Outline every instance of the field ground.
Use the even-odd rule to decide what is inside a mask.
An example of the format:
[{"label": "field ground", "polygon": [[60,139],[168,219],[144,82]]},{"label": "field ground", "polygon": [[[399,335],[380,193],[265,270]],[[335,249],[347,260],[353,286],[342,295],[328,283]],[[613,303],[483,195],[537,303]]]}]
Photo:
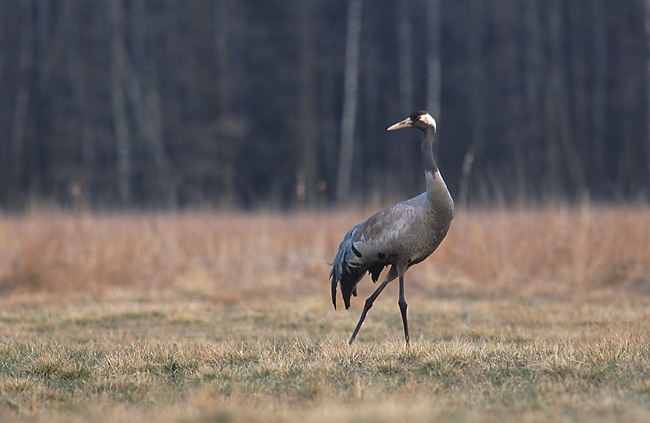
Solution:
[{"label": "field ground", "polygon": [[375,303],[353,347],[346,343],[373,284],[364,279],[351,310],[333,310],[329,299],[328,266],[341,236],[364,212],[295,215],[212,213],[101,215],[36,212],[22,217],[0,215],[0,421],[61,421],[260,422],[531,421],[650,421],[650,210],[643,208],[602,208],[586,205],[576,208],[473,211],[458,214],[447,239],[432,257],[408,272],[406,290],[412,339],[411,349],[404,346],[396,286],[390,286]]}]

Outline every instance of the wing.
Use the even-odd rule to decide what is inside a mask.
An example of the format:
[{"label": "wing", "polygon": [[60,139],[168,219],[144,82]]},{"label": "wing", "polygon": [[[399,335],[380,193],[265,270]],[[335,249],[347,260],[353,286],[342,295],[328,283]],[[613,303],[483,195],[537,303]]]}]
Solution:
[{"label": "wing", "polygon": [[355,232],[352,245],[357,249],[366,260],[382,260],[404,254],[404,242],[414,235],[410,233],[413,228],[413,223],[418,220],[417,213],[417,207],[413,207],[410,200],[380,211],[361,224],[359,230]]},{"label": "wing", "polygon": [[[356,286],[367,271],[375,283],[384,267],[394,264],[402,246],[400,240],[408,230],[414,210],[409,204],[405,202],[381,211],[371,217],[365,221],[356,225],[344,236],[332,265],[332,269],[330,274],[332,301],[336,309],[336,291],[339,284],[346,309],[350,307],[350,295],[356,295]],[[394,279],[398,275],[392,267],[387,278]]]},{"label": "wing", "polygon": [[337,286],[340,284],[342,296],[344,300],[346,309],[350,307],[350,295],[356,295],[356,285],[363,276],[365,272],[363,268],[364,264],[360,259],[360,253],[353,245],[353,239],[356,233],[362,224],[361,222],[347,232],[339,246],[338,251],[332,264],[332,268],[330,273],[332,301],[335,309],[336,307],[336,294]]}]

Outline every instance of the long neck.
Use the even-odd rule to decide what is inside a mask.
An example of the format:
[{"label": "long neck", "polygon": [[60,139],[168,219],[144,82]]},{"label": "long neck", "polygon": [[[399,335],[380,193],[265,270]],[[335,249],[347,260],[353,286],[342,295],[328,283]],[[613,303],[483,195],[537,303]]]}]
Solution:
[{"label": "long neck", "polygon": [[425,173],[426,187],[427,189],[426,194],[428,199],[442,207],[450,206],[453,211],[453,202],[446,185],[439,171],[433,155],[433,144],[435,132],[433,128],[427,128],[424,133],[421,145],[421,151]]},{"label": "long neck", "polygon": [[428,183],[428,178],[429,174],[433,175],[438,172],[438,168],[433,155],[433,143],[435,131],[432,127],[427,127],[424,131],[421,146],[421,151],[423,162],[424,168],[426,172],[427,176],[427,185]]}]

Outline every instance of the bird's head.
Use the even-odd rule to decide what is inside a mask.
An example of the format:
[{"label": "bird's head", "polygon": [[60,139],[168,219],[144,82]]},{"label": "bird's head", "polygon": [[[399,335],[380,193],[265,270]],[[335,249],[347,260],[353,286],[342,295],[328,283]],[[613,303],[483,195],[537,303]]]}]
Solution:
[{"label": "bird's head", "polygon": [[436,129],[436,122],[434,118],[427,112],[422,110],[418,110],[420,111],[413,112],[410,116],[403,120],[387,128],[388,131],[411,127],[420,129],[424,131],[428,128],[433,128],[434,132]]}]

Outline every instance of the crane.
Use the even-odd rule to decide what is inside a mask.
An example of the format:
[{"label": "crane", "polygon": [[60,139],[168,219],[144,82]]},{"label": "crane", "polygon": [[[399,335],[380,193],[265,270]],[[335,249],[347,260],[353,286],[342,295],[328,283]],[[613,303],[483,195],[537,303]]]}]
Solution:
[{"label": "crane", "polygon": [[420,110],[413,113],[405,119],[387,128],[388,131],[406,128],[416,128],[422,130],[421,152],[425,172],[426,192],[378,212],[366,220],[356,225],[344,235],[332,264],[332,268],[330,273],[332,302],[336,310],[336,293],[339,285],[346,310],[350,307],[351,295],[357,296],[357,285],[367,271],[371,276],[372,281],[376,282],[385,267],[391,266],[383,281],[366,300],[360,318],[348,343],[352,344],[371,307],[376,299],[390,282],[399,277],[399,296],[398,303],[403,323],[406,345],[409,346],[409,334],[407,318],[407,305],[404,293],[404,275],[410,267],[425,260],[442,242],[447,233],[454,215],[454,203],[434,159],[432,147],[436,130],[436,121],[429,113]]}]

